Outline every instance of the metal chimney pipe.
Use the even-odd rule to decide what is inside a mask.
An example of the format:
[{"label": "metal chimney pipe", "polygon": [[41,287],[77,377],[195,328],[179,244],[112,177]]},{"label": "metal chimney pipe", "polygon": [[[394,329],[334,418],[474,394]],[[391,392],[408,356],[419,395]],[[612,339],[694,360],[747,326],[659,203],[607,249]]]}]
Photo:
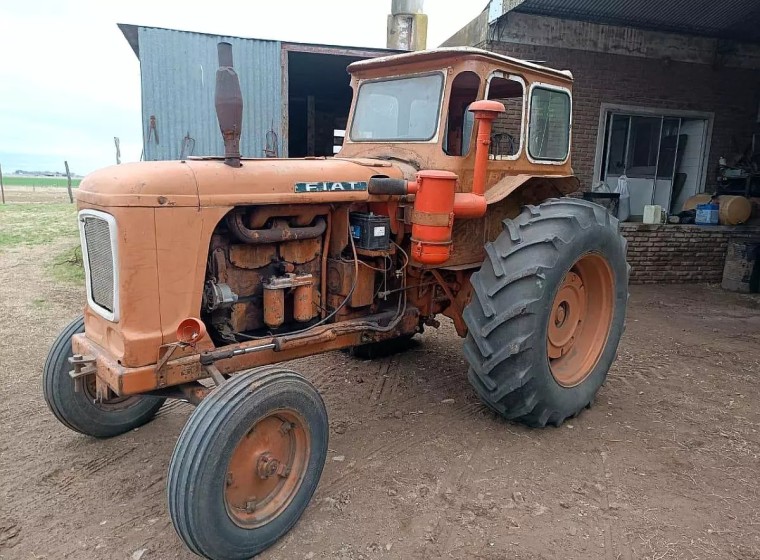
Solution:
[{"label": "metal chimney pipe", "polygon": [[413,51],[425,49],[427,36],[427,15],[423,13],[424,0],[392,0],[391,15],[388,16],[387,29],[387,47],[392,49]]},{"label": "metal chimney pipe", "polygon": [[224,143],[225,155],[224,163],[232,167],[241,167],[240,142],[242,127],[243,99],[238,76],[233,67],[232,44],[222,41],[218,45],[218,55],[219,67],[216,74],[215,105],[218,120]]}]

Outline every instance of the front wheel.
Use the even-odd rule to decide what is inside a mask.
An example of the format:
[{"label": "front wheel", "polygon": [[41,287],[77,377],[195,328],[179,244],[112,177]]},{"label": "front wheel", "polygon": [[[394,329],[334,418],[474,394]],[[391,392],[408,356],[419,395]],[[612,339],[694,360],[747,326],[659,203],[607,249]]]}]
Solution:
[{"label": "front wheel", "polygon": [[205,398],[190,417],[178,440],[170,464],[167,488],[169,512],[176,530],[182,540],[196,554],[216,560],[248,559],[266,549],[293,527],[306,508],[317,486],[326,459],[328,440],[328,421],[324,403],[315,388],[297,373],[277,367],[268,367],[235,375]]},{"label": "front wheel", "polygon": [[51,347],[43,369],[43,395],[48,406],[58,420],[68,428],[86,435],[101,438],[111,437],[127,432],[144,424],[151,420],[162,405],[165,399],[151,396],[139,396],[117,397],[104,402],[95,402],[95,375],[84,378],[80,391],[76,391],[75,382],[68,374],[72,367],[68,360],[73,354],[71,341],[72,335],[84,332],[84,319],[80,316],[62,330]]},{"label": "front wheel", "polygon": [[628,292],[628,267],[626,261],[626,242],[618,230],[618,221],[602,207],[582,200],[566,198],[526,207],[515,220],[504,220],[505,230],[486,249],[488,258],[471,279],[475,295],[463,314],[469,330],[465,344],[465,354],[470,365],[468,378],[481,399],[500,415],[532,426],[559,425],[588,406],[601,386],[614,359],[623,330]]}]

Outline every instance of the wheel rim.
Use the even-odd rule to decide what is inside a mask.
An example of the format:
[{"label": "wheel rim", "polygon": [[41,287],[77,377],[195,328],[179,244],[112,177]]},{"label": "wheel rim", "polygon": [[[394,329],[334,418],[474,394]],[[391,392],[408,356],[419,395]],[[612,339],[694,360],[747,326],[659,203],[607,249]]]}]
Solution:
[{"label": "wheel rim", "polygon": [[245,528],[259,527],[269,522],[285,510],[297,492],[305,475],[310,453],[310,439],[304,419],[293,410],[279,410],[258,420],[242,438],[232,454],[227,471],[224,496],[225,504],[229,517],[238,525]]},{"label": "wheel rim", "polygon": [[597,363],[606,345],[613,317],[614,303],[614,280],[612,271],[606,259],[598,254],[590,253],[581,257],[564,276],[552,305],[547,330],[547,354],[552,375],[559,384],[565,387],[577,386],[590,375]]},{"label": "wheel rim", "polygon": [[84,392],[92,403],[98,408],[107,411],[114,411],[128,409],[141,399],[139,396],[129,396],[117,397],[99,402],[96,397],[96,379],[94,374],[86,378],[83,386]]}]

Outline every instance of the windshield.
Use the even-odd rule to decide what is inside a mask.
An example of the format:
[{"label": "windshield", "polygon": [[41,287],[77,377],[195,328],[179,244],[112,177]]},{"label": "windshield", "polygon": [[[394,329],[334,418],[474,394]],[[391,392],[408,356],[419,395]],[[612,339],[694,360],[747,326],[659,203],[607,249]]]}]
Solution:
[{"label": "windshield", "polygon": [[437,130],[443,84],[443,74],[438,73],[427,75],[378,81],[364,82],[359,89],[350,137],[352,141],[393,141],[397,140],[416,141],[427,141],[433,138]]}]

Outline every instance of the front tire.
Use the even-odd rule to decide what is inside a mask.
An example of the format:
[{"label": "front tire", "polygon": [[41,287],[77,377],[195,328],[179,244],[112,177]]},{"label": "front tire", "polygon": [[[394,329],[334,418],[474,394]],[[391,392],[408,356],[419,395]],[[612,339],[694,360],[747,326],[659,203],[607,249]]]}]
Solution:
[{"label": "front tire", "polygon": [[526,207],[517,218],[504,220],[505,229],[494,242],[486,246],[487,258],[479,272],[474,273],[471,280],[475,295],[463,314],[469,329],[464,348],[469,365],[468,380],[482,400],[503,417],[533,426],[559,425],[588,406],[601,386],[614,359],[624,326],[628,289],[628,267],[625,259],[626,241],[619,233],[617,220],[602,207],[583,200],[566,198]]},{"label": "front tire", "polygon": [[248,559],[268,548],[295,525],[307,506],[318,484],[327,454],[328,422],[325,406],[318,392],[308,381],[294,372],[278,367],[268,367],[234,375],[203,400],[188,420],[178,440],[170,464],[167,488],[169,512],[177,533],[190,550],[199,555],[216,560]]},{"label": "front tire", "polygon": [[43,369],[43,395],[48,406],[56,418],[67,427],[83,434],[99,438],[108,438],[124,433],[143,425],[152,419],[163,403],[165,399],[151,396],[120,397],[100,403],[95,403],[94,375],[84,380],[81,392],[75,390],[75,381],[68,375],[72,367],[68,360],[73,354],[71,341],[72,335],[84,332],[84,319],[80,316],[62,330],[51,347]]}]

